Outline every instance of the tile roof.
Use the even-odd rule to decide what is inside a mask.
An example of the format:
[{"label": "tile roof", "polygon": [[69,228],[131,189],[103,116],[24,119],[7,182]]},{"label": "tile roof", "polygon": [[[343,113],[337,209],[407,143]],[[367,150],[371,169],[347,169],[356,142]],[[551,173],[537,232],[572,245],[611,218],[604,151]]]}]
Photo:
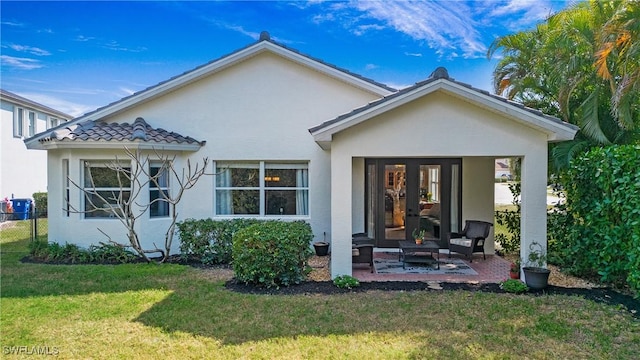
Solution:
[{"label": "tile roof", "polygon": [[202,146],[206,143],[193,138],[159,128],[158,129],[151,127],[143,118],[139,117],[131,124],[127,123],[108,123],[101,121],[88,121],[50,131],[49,136],[44,137],[39,140],[40,144],[55,141],[107,141],[128,142],[137,141],[149,143],[168,144],[197,144]]},{"label": "tile roof", "polygon": [[367,110],[390,101],[396,98],[441,79],[444,79],[478,93],[492,98],[534,114],[545,118],[557,123],[577,128],[574,125],[567,123],[556,117],[546,114],[541,111],[527,107],[520,103],[507,99],[503,97],[475,87],[469,84],[458,81],[450,77],[446,68],[442,67],[438,67],[427,79],[416,83],[412,86],[408,87],[369,103],[361,107],[352,110],[351,112],[340,115],[308,130],[312,134],[326,127],[356,115]]}]

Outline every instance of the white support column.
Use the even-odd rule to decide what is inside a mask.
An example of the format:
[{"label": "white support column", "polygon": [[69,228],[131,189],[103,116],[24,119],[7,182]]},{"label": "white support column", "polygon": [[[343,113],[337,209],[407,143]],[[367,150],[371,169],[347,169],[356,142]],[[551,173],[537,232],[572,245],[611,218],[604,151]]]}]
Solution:
[{"label": "white support column", "polygon": [[520,255],[523,261],[523,266],[525,266],[530,252],[530,245],[534,242],[539,243],[545,253],[547,248],[547,221],[546,201],[547,195],[546,190],[547,186],[547,149],[545,144],[544,148],[538,149],[523,157],[521,172],[521,248]]},{"label": "white support column", "polygon": [[352,221],[352,158],[337,151],[332,151],[331,158],[331,257],[331,276],[334,278],[340,275],[352,275],[351,239]]}]

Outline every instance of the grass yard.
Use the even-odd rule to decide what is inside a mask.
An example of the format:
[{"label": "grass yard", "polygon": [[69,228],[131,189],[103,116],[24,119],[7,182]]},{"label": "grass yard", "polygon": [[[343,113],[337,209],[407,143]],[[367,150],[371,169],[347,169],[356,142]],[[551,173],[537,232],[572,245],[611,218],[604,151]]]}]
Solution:
[{"label": "grass yard", "polygon": [[[347,293],[339,295],[248,295],[231,292],[224,288],[224,276],[218,276],[216,271],[196,269],[185,266],[140,264],[110,266],[96,265],[47,265],[22,263],[18,260],[27,254],[27,240],[19,237],[15,228],[1,231],[1,287],[0,310],[1,344],[4,358],[31,357],[26,353],[39,350],[57,354],[62,359],[93,358],[180,359],[197,358],[236,359],[240,358],[261,359],[347,358],[367,359],[636,359],[640,351],[640,321],[618,308],[585,300],[578,297],[521,295],[442,291]],[[24,346],[19,356],[9,354]]]}]

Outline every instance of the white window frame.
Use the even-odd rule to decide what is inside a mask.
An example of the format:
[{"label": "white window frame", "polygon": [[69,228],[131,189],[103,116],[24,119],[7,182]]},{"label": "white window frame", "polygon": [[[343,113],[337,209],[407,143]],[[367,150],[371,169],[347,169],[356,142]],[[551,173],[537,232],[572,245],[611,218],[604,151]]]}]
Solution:
[{"label": "white window frame", "polygon": [[[85,168],[102,167],[107,168],[112,164],[114,164],[114,160],[81,160],[82,168],[82,176],[81,183],[82,187],[81,208],[84,215],[84,219],[91,220],[113,219],[117,218],[113,212],[119,207],[116,203],[112,203],[104,204],[102,208],[105,216],[95,216],[97,215],[87,216],[98,212],[87,212],[86,206],[88,201],[87,197],[93,192],[98,192],[111,191],[115,194],[119,194],[122,188],[118,187],[87,187],[85,183],[86,177]],[[132,171],[132,163],[120,162],[119,164],[124,167],[129,167]],[[127,188],[123,186],[122,191],[131,193],[131,185]]]},{"label": "white window frame", "polygon": [[70,191],[69,168],[69,159],[62,159],[63,187],[63,217],[70,217],[70,205],[69,201]]},{"label": "white window frame", "polygon": [[37,120],[37,114],[33,111],[28,111],[28,137],[31,137],[35,135],[37,131],[36,132]]},{"label": "white window frame", "polygon": [[[167,164],[163,171],[166,177],[166,185],[158,187],[150,177],[149,186],[149,205],[153,201],[152,196],[152,191],[160,191],[165,193],[170,194],[170,188],[171,184],[170,177],[171,174],[169,170],[170,168]],[[150,218],[166,218],[171,216],[171,207],[169,203],[164,200],[159,195],[158,200],[166,203],[167,210],[166,214],[156,215],[152,214],[151,208],[149,208],[149,214]],[[154,168],[163,169],[163,162],[152,161],[149,165],[149,176],[151,177],[152,170],[150,170]]]},{"label": "white window frame", "polygon": [[14,107],[13,136],[17,138],[22,138],[24,133],[24,117],[25,109],[20,107]]},{"label": "white window frame", "polygon": [[[214,189],[213,193],[214,199],[214,216],[219,217],[248,217],[269,218],[308,219],[310,211],[309,206],[309,196],[310,190],[308,169],[309,171],[309,161],[214,161],[214,173],[218,176],[222,176],[222,172],[228,168],[259,168],[259,173],[258,186],[248,187],[217,186],[218,181],[214,180],[213,185]],[[259,214],[218,214],[218,190],[253,190],[259,192]],[[266,204],[267,194],[270,191],[300,191],[306,199],[306,203],[303,207],[303,214],[267,214]],[[267,169],[306,170],[306,186],[284,187],[266,186],[266,176]]]},{"label": "white window frame", "polygon": [[53,117],[50,117],[48,118],[47,127],[48,125],[47,129],[53,128],[59,125],[60,124],[60,120],[57,118]]}]

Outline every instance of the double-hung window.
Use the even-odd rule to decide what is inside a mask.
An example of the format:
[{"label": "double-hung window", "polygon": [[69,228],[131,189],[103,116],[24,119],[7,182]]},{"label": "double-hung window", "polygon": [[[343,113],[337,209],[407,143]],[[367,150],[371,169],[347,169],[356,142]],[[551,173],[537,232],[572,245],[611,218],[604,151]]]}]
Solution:
[{"label": "double-hung window", "polygon": [[13,136],[19,138],[23,136],[24,122],[24,114],[25,110],[23,108],[15,107],[14,106]]},{"label": "double-hung window", "polygon": [[122,164],[118,169],[114,168],[113,162],[105,161],[84,161],[84,178],[83,182],[84,202],[84,209],[85,218],[113,218],[130,196],[131,183],[129,179],[131,172],[130,164]]},{"label": "double-hung window", "polygon": [[264,216],[307,216],[309,212],[309,192],[308,163],[282,163],[260,161],[260,162],[216,162],[215,197],[215,209],[216,215],[241,215]]},{"label": "double-hung window", "polygon": [[36,113],[29,110],[28,115],[28,136],[31,137],[35,135],[36,131]]},{"label": "double-hung window", "polygon": [[150,181],[149,183],[150,217],[167,217],[170,215],[169,204],[164,197],[169,195],[169,167],[160,163],[154,163],[156,162],[150,164],[149,171]]},{"label": "double-hung window", "polygon": [[53,128],[59,125],[59,121],[58,119],[53,117],[49,117],[48,129],[49,128]]}]

